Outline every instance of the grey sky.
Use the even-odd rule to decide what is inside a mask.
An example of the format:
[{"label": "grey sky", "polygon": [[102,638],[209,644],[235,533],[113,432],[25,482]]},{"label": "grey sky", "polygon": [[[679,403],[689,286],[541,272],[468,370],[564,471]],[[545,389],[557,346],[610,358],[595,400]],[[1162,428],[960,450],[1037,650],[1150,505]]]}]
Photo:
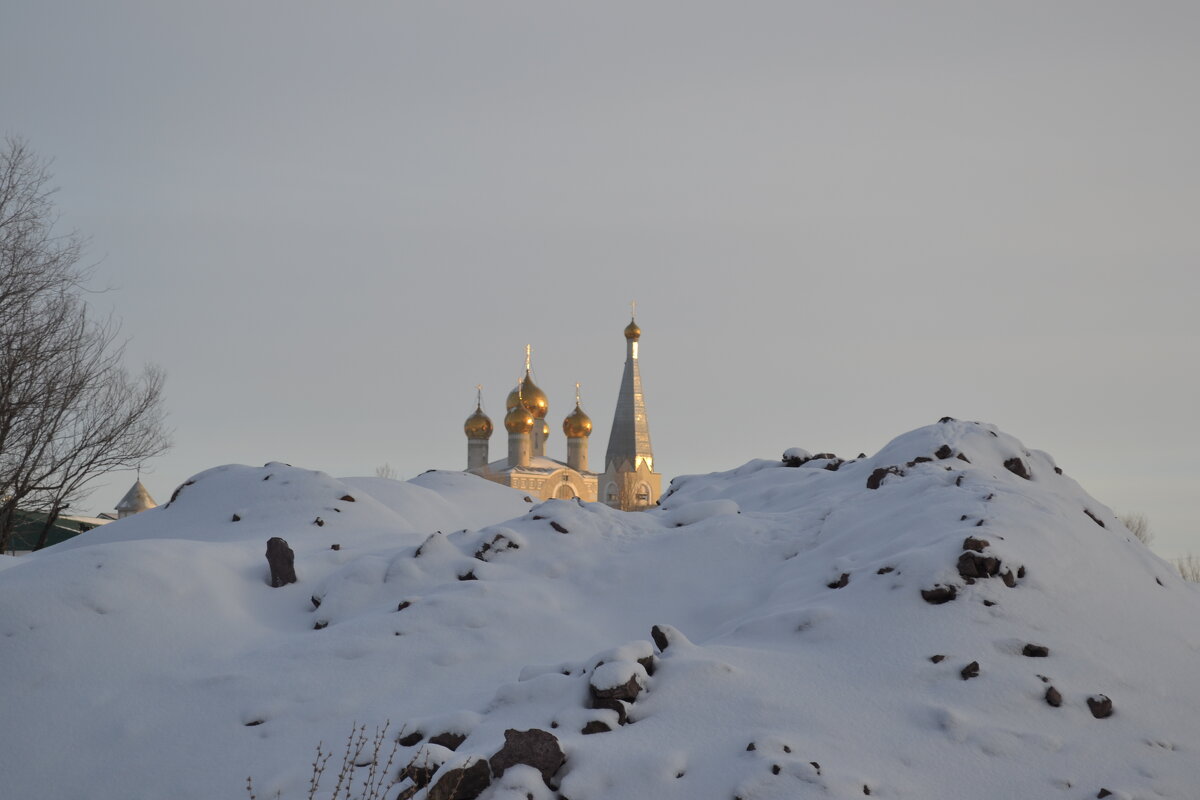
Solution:
[{"label": "grey sky", "polygon": [[[91,236],[98,282],[117,288],[95,300],[123,318],[132,360],[163,363],[177,447],[145,479],[159,501],[191,473],[220,463],[283,460],[341,475],[367,474],[386,461],[405,474],[466,464],[462,426],[479,382],[496,423],[531,342],[536,380],[551,397],[549,454],[564,457],[560,419],[571,410],[575,380],[596,426],[592,450],[603,453],[621,370],[628,300],[637,298],[649,418],[659,467],[666,475],[723,469],[797,445],[852,456],[944,415],[989,421],[1055,457],[1067,472],[1115,510],[1146,512],[1167,556],[1200,549],[1197,362],[1200,235],[1200,6],[1190,3],[513,3],[441,4],[9,2],[0,11],[0,127],[53,159],[64,222]],[[129,483],[124,476],[92,499],[96,510],[117,501]]]}]

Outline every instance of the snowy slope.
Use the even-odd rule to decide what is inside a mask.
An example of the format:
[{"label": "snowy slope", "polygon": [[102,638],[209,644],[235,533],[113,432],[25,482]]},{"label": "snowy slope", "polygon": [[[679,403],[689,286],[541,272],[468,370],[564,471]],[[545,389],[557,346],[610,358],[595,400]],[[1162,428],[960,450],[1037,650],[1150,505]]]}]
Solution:
[{"label": "snowy slope", "polygon": [[[816,457],[793,468],[762,460],[725,473],[678,478],[659,509],[635,515],[566,500],[528,504],[520,494],[459,473],[430,473],[407,483],[368,478],[342,480],[284,465],[218,468],[201,474],[166,506],[105,527],[0,570],[0,667],[10,680],[0,706],[6,734],[4,797],[205,798],[244,796],[245,777],[253,774],[258,797],[305,797],[314,745],[341,746],[353,721],[400,734],[396,765],[444,766],[418,798],[439,792],[441,776],[498,753],[508,729],[541,729],[556,736],[567,760],[546,782],[533,767],[510,767],[481,798],[710,798],[858,797],[915,798],[1142,797],[1200,797],[1200,700],[1194,679],[1200,642],[1200,593],[1130,536],[1110,511],[1057,469],[1052,458],[987,425],[949,420],[900,436],[874,456],[848,462]],[[270,589],[263,550],[270,536],[283,536],[295,551],[299,583]],[[1087,701],[1110,697],[1113,715],[1096,719]],[[416,788],[409,778],[387,796]]]}]

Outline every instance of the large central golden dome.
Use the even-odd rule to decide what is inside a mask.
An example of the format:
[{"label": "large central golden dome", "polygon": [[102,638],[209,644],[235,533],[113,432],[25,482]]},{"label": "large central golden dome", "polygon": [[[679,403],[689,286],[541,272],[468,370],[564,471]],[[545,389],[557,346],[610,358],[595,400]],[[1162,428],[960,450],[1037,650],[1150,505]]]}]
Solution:
[{"label": "large central golden dome", "polygon": [[509,394],[506,400],[506,410],[510,411],[521,404],[537,419],[544,419],[548,412],[548,399],[545,393],[533,383],[530,372],[528,370],[524,376]]}]

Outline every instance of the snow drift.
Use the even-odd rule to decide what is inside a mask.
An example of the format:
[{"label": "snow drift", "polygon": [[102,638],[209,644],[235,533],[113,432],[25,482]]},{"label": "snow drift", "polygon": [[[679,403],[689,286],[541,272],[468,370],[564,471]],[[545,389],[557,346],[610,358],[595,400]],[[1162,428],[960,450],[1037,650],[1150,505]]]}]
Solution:
[{"label": "snow drift", "polygon": [[[657,510],[632,515],[569,500],[529,504],[521,494],[460,473],[430,473],[409,482],[335,478],[286,465],[217,467],[187,482],[169,504],[20,560],[0,572],[0,666],[9,680],[0,708],[6,731],[6,797],[206,798],[239,796],[250,774],[259,797],[306,797],[313,746],[340,747],[352,723],[383,726],[398,743],[391,774],[404,777],[386,795],[504,799],[876,797],[1195,797],[1200,780],[1200,703],[1193,680],[1200,641],[1200,592],[1132,538],[1108,508],[1085,493],[1052,459],[988,425],[946,419],[893,440],[873,457],[846,461],[793,447],[784,461],[756,461],[725,473],[677,478]],[[294,551],[298,583],[271,589],[262,549],[273,535],[286,539]]]}]

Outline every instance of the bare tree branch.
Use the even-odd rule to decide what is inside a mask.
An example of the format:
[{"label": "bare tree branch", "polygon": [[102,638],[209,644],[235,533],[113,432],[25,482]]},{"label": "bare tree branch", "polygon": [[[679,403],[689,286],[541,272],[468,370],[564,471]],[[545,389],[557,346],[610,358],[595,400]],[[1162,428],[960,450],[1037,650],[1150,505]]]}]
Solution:
[{"label": "bare tree branch", "polygon": [[9,139],[0,155],[0,550],[8,546],[18,508],[46,510],[51,524],[58,513],[85,497],[90,483],[110,470],[131,468],[166,451],[170,445],[163,423],[163,371],[149,365],[139,377],[130,378],[124,367],[124,345],[117,340],[118,326],[112,319],[98,321],[90,317],[84,297],[88,269],[80,266],[83,244],[77,234],[56,234],[57,215],[47,166],[21,140]]}]

